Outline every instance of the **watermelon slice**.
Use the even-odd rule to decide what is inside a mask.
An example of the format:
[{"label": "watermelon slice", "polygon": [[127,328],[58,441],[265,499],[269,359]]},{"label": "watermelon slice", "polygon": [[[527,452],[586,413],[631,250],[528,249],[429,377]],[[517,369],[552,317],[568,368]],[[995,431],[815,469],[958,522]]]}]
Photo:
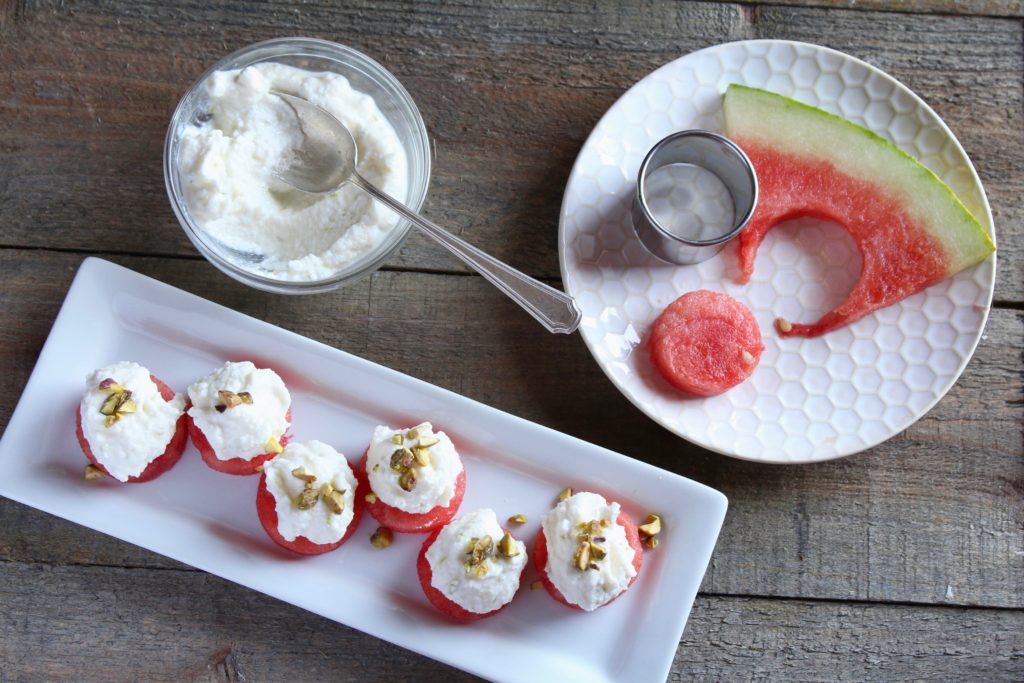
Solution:
[{"label": "watermelon slice", "polygon": [[796,324],[780,319],[775,322],[781,336],[814,337],[852,322],[876,310],[893,304],[982,261],[996,249],[988,234],[955,195],[931,170],[876,134],[839,117],[770,92],[732,84],[723,99],[726,134],[744,150],[753,163],[760,184],[757,210],[740,238],[740,282],[747,282],[752,274],[756,252],[768,230],[787,219],[809,216],[839,223],[851,234],[863,258],[860,278],[844,302],[812,324]]},{"label": "watermelon slice", "polygon": [[750,309],[729,295],[705,290],[685,293],[668,306],[654,322],[648,342],[652,363],[662,376],[677,389],[695,396],[710,396],[719,394],[746,380],[754,372],[764,348],[759,327]]}]

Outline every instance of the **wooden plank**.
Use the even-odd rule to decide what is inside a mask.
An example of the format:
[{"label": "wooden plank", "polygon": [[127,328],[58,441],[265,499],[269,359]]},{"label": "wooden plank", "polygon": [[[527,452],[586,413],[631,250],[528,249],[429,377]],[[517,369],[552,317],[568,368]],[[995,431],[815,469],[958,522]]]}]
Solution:
[{"label": "wooden plank", "polygon": [[[249,314],[524,417],[719,488],[731,498],[730,512],[703,590],[713,593],[1024,607],[1024,512],[1018,502],[1024,481],[1020,426],[1024,417],[1020,358],[1024,345],[1024,313],[996,308],[977,354],[950,394],[916,425],[869,452],[842,461],[797,467],[759,465],[709,454],[658,428],[623,398],[602,375],[579,338],[551,336],[478,277],[386,272],[338,293],[297,299],[267,295],[240,286],[200,261],[118,257],[125,265]],[[5,423],[22,389],[80,257],[43,251],[0,250],[0,271],[9,274],[0,301],[10,323],[0,327],[0,424]],[[0,559],[155,567],[179,565],[7,501],[0,502]],[[410,324],[418,331],[413,341],[407,334]]]},{"label": "wooden plank", "polygon": [[[0,563],[0,601],[0,660],[5,681],[24,683],[55,680],[124,681],[212,681],[255,680],[352,681],[379,680],[471,681],[475,677],[213,576],[192,572]],[[674,661],[669,680],[904,680],[937,679],[1012,681],[1024,676],[1024,611],[776,600],[699,596]]]},{"label": "wooden plank", "polygon": [[[977,17],[948,17],[765,6],[751,12],[725,4],[635,3],[582,8],[443,6],[421,3],[414,6],[307,4],[297,13],[288,4],[272,4],[258,12],[225,5],[112,2],[71,11],[60,7],[25,10],[0,45],[0,129],[0,221],[5,225],[0,245],[196,256],[169,210],[159,169],[166,123],[177,99],[194,77],[221,55],[248,42],[282,34],[282,28],[339,41],[367,50],[399,75],[422,109],[437,145],[434,179],[426,214],[494,254],[535,275],[557,278],[557,224],[562,192],[577,151],[596,121],[625,89],[654,68],[682,54],[715,43],[753,36],[822,41],[885,69],[917,91],[951,125],[979,169],[994,209],[1001,248],[999,295],[1006,301],[1024,301],[1024,211],[1017,199],[1024,190],[1024,116],[1022,27],[1019,21]],[[398,267],[464,272],[462,265],[427,239],[414,235],[391,262]],[[45,41],[53,50],[29,49]]]},{"label": "wooden plank", "polygon": [[1019,0],[744,0],[744,4],[767,5],[801,6],[832,9],[848,9],[864,11],[877,11],[950,15],[965,15],[1009,17],[1024,17],[1024,4]]}]

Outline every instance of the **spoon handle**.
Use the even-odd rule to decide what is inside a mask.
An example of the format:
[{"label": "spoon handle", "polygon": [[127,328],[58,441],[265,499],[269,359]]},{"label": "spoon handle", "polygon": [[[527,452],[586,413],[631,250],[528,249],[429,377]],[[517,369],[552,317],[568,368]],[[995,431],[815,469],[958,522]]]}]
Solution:
[{"label": "spoon handle", "polygon": [[577,330],[583,315],[572,297],[525,274],[489,255],[411,210],[355,173],[349,179],[369,194],[405,218],[457,256],[522,307],[551,332],[567,334]]}]

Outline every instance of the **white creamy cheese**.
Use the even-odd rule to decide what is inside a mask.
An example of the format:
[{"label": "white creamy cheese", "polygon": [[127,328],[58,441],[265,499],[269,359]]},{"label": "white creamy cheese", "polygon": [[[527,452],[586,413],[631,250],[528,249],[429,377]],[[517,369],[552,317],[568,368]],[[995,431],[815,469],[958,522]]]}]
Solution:
[{"label": "white creamy cheese", "polygon": [[183,131],[178,160],[185,200],[191,214],[210,237],[241,254],[253,254],[259,265],[253,267],[251,259],[238,259],[238,265],[270,277],[291,281],[311,281],[327,278],[371,253],[397,224],[397,216],[350,183],[327,195],[312,195],[292,189],[273,177],[274,166],[303,139],[291,108],[270,90],[294,94],[323,108],[349,127],[358,149],[358,171],[365,179],[401,201],[407,194],[407,156],[397,134],[379,110],[373,98],[352,88],[345,77],[331,72],[313,72],[273,62],[263,62],[239,70],[214,72],[205,84],[211,119]]},{"label": "white creamy cheese", "polygon": [[519,587],[521,573],[527,561],[526,545],[521,541],[514,542],[519,554],[506,558],[496,551],[484,561],[488,571],[482,576],[477,576],[466,569],[465,564],[469,557],[467,550],[475,539],[491,536],[495,548],[504,533],[492,509],[482,509],[459,517],[444,527],[425,554],[432,571],[431,585],[451,600],[470,612],[481,614],[493,611],[511,601]]},{"label": "white creamy cheese", "polygon": [[[183,413],[185,402],[183,396],[177,394],[171,402],[165,401],[147,369],[133,362],[120,362],[96,370],[86,378],[86,391],[79,407],[83,433],[96,460],[115,478],[123,482],[134,476],[139,476],[153,460],[163,454],[176,430],[177,421]],[[108,377],[131,392],[131,400],[136,404],[136,412],[124,415],[109,427],[105,425],[106,416],[100,413],[100,408],[110,395],[99,390],[100,383]]]},{"label": "white creamy cheese", "polygon": [[[375,428],[368,451],[367,460],[367,470],[371,489],[382,502],[397,509],[414,514],[425,513],[438,506],[447,507],[455,493],[456,481],[463,468],[462,463],[449,437],[443,432],[434,432],[430,423],[426,422],[409,429],[396,430],[381,425]],[[433,440],[435,437],[440,441],[429,448],[430,463],[424,467],[415,466],[416,484],[412,491],[404,491],[399,484],[399,474],[391,468],[391,458],[395,450],[403,447],[412,449],[417,446],[421,439]],[[403,438],[399,445],[392,439],[398,434]],[[416,439],[408,438],[409,433],[415,429]]]},{"label": "white creamy cheese", "polygon": [[[327,444],[315,440],[304,443],[290,443],[283,452],[268,462],[264,467],[267,489],[275,498],[279,532],[284,539],[292,542],[300,535],[312,542],[323,545],[335,543],[345,535],[354,516],[355,493],[357,481],[345,457]],[[291,473],[297,468],[303,468],[315,477],[314,486],[319,490],[326,482],[343,495],[344,505],[341,514],[336,513],[321,499],[309,509],[300,510],[294,501],[303,491],[306,482]]]},{"label": "white creamy cheese", "polygon": [[[270,438],[280,439],[290,425],[286,415],[291,402],[290,395],[283,381],[273,370],[256,368],[252,362],[228,362],[216,371],[192,384],[187,391],[192,404],[188,411],[195,424],[204,434],[219,460],[238,458],[248,460],[268,452],[267,443]],[[247,392],[252,396],[252,404],[244,403],[220,412],[215,407],[221,403],[218,393],[221,389],[236,393]]]},{"label": "white creamy cheese", "polygon": [[[621,509],[618,503],[609,503],[600,495],[581,491],[560,503],[544,517],[542,525],[546,540],[548,555],[545,569],[551,582],[568,601],[589,612],[607,603],[625,590],[636,573],[633,562],[635,552],[626,539],[625,528],[616,522]],[[597,563],[598,569],[579,570],[575,565],[574,558],[579,542],[576,537],[580,530],[577,524],[606,519],[610,524],[600,531],[605,541],[599,544],[606,549],[607,555]]]}]

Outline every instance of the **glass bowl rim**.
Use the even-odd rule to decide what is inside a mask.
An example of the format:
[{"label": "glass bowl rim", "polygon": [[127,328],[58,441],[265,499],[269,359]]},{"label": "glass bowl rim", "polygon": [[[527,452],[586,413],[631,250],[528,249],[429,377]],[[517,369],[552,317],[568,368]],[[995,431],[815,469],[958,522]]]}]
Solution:
[{"label": "glass bowl rim", "polygon": [[286,280],[264,276],[236,265],[221,254],[204,239],[202,229],[187,211],[187,204],[175,181],[172,153],[177,132],[184,127],[184,108],[198,96],[198,91],[213,73],[256,52],[268,51],[258,59],[248,62],[246,66],[289,56],[306,57],[346,64],[337,55],[345,56],[367,69],[371,78],[383,80],[385,89],[390,88],[396,105],[410,117],[422,168],[422,186],[408,204],[409,208],[420,211],[428,193],[432,170],[431,145],[425,122],[411,95],[391,72],[374,59],[354,48],[327,40],[305,37],[280,37],[250,44],[238,49],[219,59],[199,76],[180,98],[171,116],[163,147],[163,172],[166,190],[175,216],[194,247],[216,268],[241,283],[266,291],[284,294],[308,294],[330,291],[359,280],[380,268],[402,244],[413,227],[406,219],[399,219],[374,258],[357,261],[327,278],[306,281]]}]

